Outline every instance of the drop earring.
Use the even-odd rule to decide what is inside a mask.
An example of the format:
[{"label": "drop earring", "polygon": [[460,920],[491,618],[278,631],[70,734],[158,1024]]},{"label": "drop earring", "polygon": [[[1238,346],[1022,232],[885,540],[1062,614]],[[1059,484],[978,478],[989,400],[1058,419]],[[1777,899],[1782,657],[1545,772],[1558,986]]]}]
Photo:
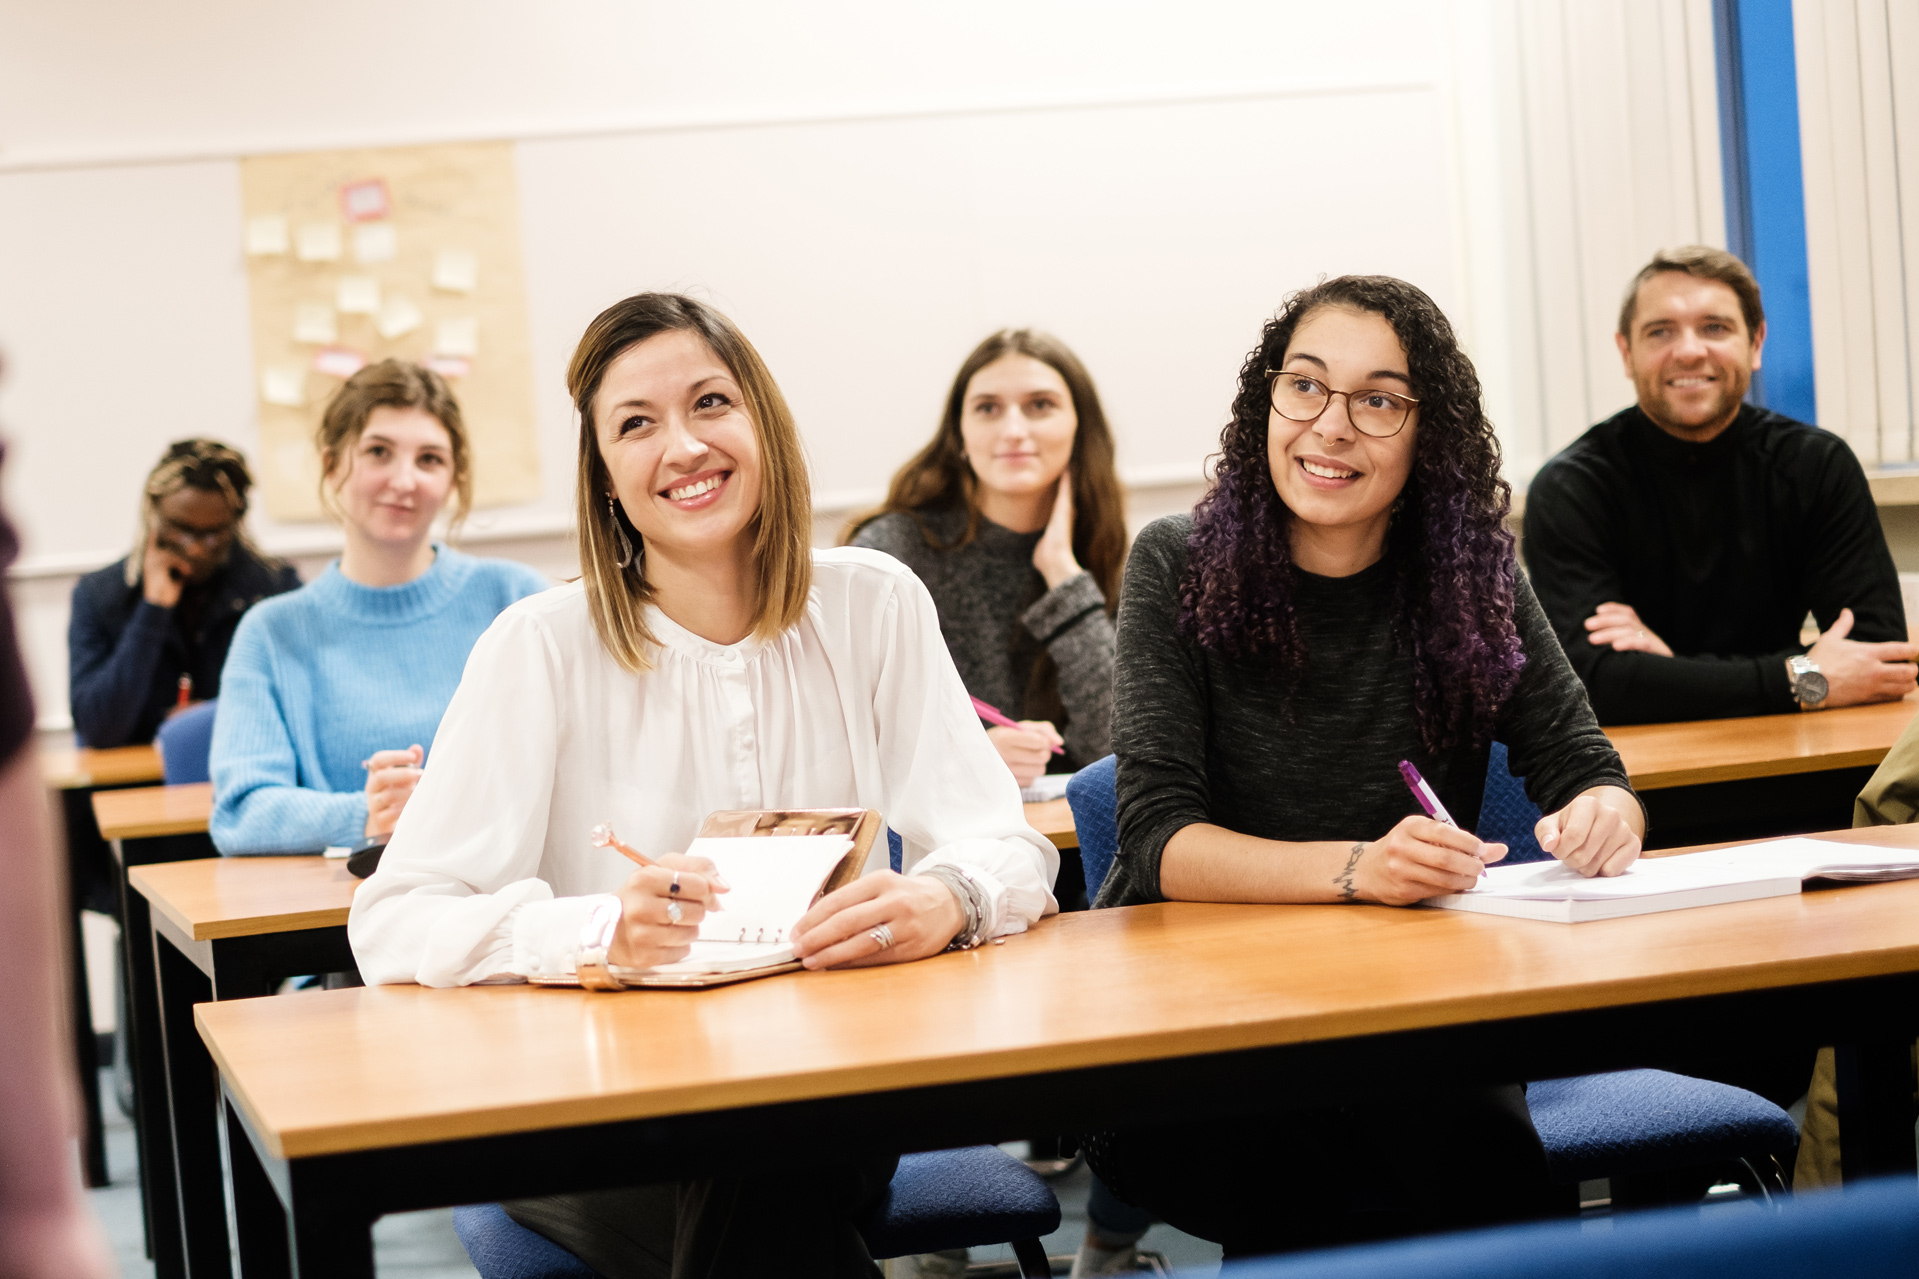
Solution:
[{"label": "drop earring", "polygon": [[612,521],[616,541],[619,551],[617,567],[624,570],[635,561],[634,548],[620,519],[615,497],[609,493],[608,498],[609,515]]}]

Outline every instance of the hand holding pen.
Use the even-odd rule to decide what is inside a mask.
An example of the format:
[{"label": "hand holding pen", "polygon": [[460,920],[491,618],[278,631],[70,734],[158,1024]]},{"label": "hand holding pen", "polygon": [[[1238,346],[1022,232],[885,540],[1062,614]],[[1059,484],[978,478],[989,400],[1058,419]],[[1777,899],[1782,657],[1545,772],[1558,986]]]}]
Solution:
[{"label": "hand holding pen", "polygon": [[1370,900],[1393,905],[1407,905],[1436,896],[1472,889],[1484,872],[1485,863],[1501,860],[1508,852],[1504,844],[1483,842],[1455,824],[1434,792],[1410,763],[1401,763],[1401,774],[1428,816],[1407,816],[1380,840],[1355,844],[1347,867],[1335,882],[1341,900]]},{"label": "hand holding pen", "polygon": [[989,739],[1021,787],[1030,786],[1046,770],[1050,757],[1064,754],[1063,740],[1055,727],[1047,721],[1015,721],[988,703],[974,696],[971,700],[978,717],[995,726],[987,730]]}]

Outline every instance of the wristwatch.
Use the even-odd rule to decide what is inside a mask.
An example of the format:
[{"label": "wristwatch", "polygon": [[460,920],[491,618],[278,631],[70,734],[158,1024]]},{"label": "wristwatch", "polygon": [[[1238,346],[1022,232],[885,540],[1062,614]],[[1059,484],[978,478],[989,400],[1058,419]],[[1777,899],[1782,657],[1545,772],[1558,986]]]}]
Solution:
[{"label": "wristwatch", "polygon": [[609,895],[597,901],[582,929],[580,945],[575,954],[575,972],[580,985],[588,989],[602,991],[618,991],[626,989],[625,983],[611,973],[607,958],[607,953],[622,917],[622,906],[619,897]]},{"label": "wristwatch", "polygon": [[1804,655],[1797,655],[1787,660],[1792,695],[1803,709],[1815,709],[1823,703],[1829,692],[1829,683],[1817,665]]}]

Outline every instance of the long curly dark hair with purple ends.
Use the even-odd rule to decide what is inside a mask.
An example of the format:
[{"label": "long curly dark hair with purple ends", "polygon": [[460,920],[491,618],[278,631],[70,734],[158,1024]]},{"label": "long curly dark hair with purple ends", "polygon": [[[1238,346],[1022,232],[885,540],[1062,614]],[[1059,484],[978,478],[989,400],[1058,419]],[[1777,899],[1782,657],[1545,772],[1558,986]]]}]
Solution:
[{"label": "long curly dark hair with purple ends", "polygon": [[1391,515],[1385,553],[1396,581],[1395,642],[1411,656],[1418,733],[1427,751],[1488,743],[1498,711],[1513,693],[1526,660],[1514,621],[1516,569],[1512,535],[1502,526],[1511,506],[1511,488],[1499,475],[1501,456],[1492,425],[1483,412],[1479,380],[1444,314],[1423,291],[1403,281],[1384,276],[1342,276],[1289,296],[1245,362],[1217,461],[1215,486],[1196,508],[1181,596],[1180,627],[1200,646],[1234,656],[1260,655],[1296,679],[1306,655],[1292,604],[1300,572],[1292,561],[1290,530],[1295,515],[1281,500],[1272,478],[1267,439],[1271,397],[1268,370],[1280,369],[1297,326],[1317,309],[1336,307],[1380,315],[1391,326],[1407,353],[1412,395],[1418,399],[1413,467]]}]

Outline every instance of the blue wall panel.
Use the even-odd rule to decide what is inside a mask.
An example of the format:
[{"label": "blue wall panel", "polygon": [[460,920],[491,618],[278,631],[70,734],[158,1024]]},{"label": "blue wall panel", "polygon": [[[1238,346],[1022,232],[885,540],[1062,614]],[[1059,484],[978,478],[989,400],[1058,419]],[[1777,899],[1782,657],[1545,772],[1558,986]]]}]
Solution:
[{"label": "blue wall panel", "polygon": [[1753,268],[1762,289],[1768,328],[1761,373],[1755,378],[1751,400],[1803,421],[1817,421],[1791,0],[1716,0],[1715,15],[1721,111],[1721,138],[1729,247]]}]

